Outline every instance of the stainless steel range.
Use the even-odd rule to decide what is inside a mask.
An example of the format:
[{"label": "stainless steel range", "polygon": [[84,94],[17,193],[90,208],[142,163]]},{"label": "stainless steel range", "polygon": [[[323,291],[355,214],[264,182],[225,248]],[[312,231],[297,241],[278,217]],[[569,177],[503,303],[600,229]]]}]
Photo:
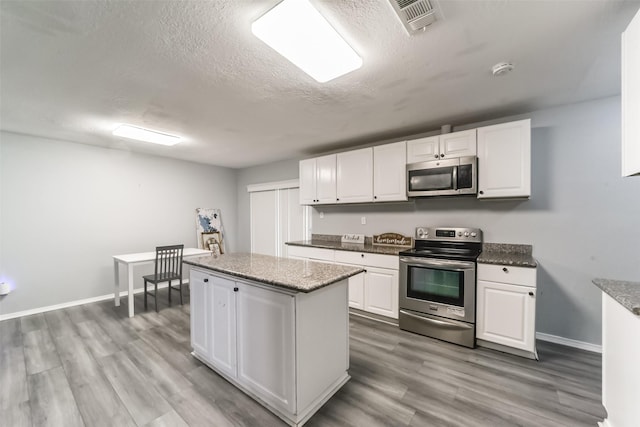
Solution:
[{"label": "stainless steel range", "polygon": [[415,233],[415,248],[400,253],[400,268],[399,325],[402,329],[469,347],[475,347],[476,264],[476,260],[482,249],[482,230],[472,228],[437,227],[418,227]]}]

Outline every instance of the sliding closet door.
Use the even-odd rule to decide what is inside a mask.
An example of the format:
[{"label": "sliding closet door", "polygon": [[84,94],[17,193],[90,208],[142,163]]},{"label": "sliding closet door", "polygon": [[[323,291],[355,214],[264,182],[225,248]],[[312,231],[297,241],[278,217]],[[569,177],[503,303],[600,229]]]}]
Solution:
[{"label": "sliding closet door", "polygon": [[277,238],[279,225],[278,212],[278,196],[277,191],[260,191],[250,193],[251,241],[251,249],[252,253],[256,253],[275,256],[278,256],[279,243]]},{"label": "sliding closet door", "polygon": [[291,241],[297,241],[304,240],[304,212],[305,206],[300,205],[299,192],[299,188],[290,188],[292,189],[278,190],[280,193],[280,241],[278,256],[288,257],[288,247],[285,243]]}]

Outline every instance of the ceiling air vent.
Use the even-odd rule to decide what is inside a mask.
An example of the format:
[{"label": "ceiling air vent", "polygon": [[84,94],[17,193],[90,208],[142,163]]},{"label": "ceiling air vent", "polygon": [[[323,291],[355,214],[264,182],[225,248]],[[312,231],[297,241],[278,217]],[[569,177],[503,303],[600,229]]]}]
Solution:
[{"label": "ceiling air vent", "polygon": [[392,6],[396,12],[400,20],[409,34],[413,34],[436,21],[436,10],[432,5],[432,1],[426,0],[389,0]]}]

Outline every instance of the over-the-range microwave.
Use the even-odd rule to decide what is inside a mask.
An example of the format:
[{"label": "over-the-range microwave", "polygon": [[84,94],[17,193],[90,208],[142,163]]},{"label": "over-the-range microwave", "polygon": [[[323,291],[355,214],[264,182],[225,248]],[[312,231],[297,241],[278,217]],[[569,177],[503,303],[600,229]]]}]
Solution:
[{"label": "over-the-range microwave", "polygon": [[477,158],[473,156],[441,160],[437,160],[417,163],[407,164],[407,193],[409,197],[441,196],[450,195],[468,195],[477,193]]}]

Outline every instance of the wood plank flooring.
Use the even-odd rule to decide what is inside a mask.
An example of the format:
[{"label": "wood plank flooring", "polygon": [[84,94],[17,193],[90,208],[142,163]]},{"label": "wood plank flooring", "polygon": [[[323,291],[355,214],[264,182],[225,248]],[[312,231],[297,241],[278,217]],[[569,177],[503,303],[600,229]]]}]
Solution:
[{"label": "wood plank flooring", "polygon": [[[0,426],[14,427],[31,426],[285,426],[282,421],[190,356],[189,315],[188,294],[184,306],[167,307],[166,292],[159,295],[160,313],[142,310],[142,296],[135,296],[136,317],[128,319],[126,302],[118,308],[108,301],[0,322]],[[311,427],[322,426],[593,426],[606,415],[601,400],[601,355],[539,341],[540,362],[533,361],[486,349],[472,350],[402,331],[396,327],[352,315],[350,330],[350,381],[306,424]]]}]

